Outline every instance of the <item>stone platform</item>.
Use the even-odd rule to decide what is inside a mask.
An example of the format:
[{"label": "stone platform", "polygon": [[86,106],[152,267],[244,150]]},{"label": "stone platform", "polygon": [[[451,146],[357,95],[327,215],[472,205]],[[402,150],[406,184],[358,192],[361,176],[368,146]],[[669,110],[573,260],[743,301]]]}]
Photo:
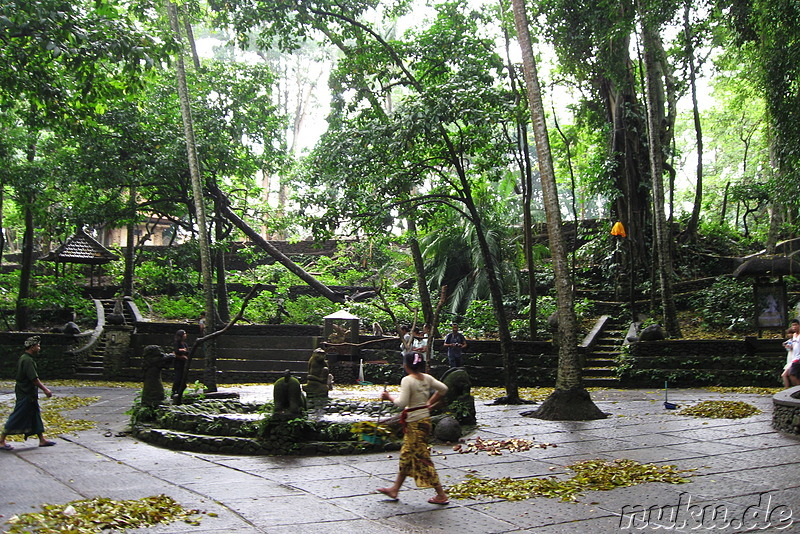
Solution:
[{"label": "stone platform", "polygon": [[[591,393],[597,405],[611,416],[604,420],[581,422],[544,421],[518,416],[532,406],[490,406],[477,402],[479,429],[468,438],[498,439],[523,438],[557,446],[495,456],[457,453],[445,445],[434,446],[433,460],[446,487],[473,476],[517,478],[566,474],[565,466],[584,459],[624,459],[696,469],[690,483],[678,485],[652,483],[606,491],[589,491],[575,503],[540,497],[514,502],[496,499],[454,500],[446,507],[426,503],[433,491],[417,488],[408,480],[396,503],[372,491],[391,482],[397,470],[397,452],[351,456],[273,457],[180,452],[159,448],[120,434],[125,430],[136,390],[111,388],[53,388],[56,395],[99,396],[99,402],[76,410],[71,416],[98,421],[98,428],[56,438],[57,446],[40,450],[34,440],[13,443],[16,451],[0,451],[0,524],[14,514],[37,511],[43,503],[57,504],[90,497],[133,499],[165,493],[185,506],[217,514],[201,516],[199,527],[179,522],[133,532],[145,534],[182,533],[300,534],[333,533],[387,534],[396,533],[604,533],[660,531],[681,532],[744,532],[749,531],[800,532],[800,438],[772,429],[772,396],[714,393],[700,389],[671,389],[670,401],[685,407],[704,400],[742,400],[761,408],[762,414],[739,420],[703,419],[682,416],[664,408],[662,390],[606,390]],[[244,399],[265,393],[258,386],[236,388]],[[0,401],[14,398],[10,387],[0,388]]]}]

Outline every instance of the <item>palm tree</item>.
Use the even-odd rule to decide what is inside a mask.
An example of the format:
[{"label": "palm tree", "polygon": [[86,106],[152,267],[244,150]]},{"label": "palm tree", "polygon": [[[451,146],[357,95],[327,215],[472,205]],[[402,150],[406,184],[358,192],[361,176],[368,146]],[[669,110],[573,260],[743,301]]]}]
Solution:
[{"label": "palm tree", "polygon": [[591,399],[589,393],[581,386],[581,368],[577,345],[577,323],[574,307],[574,296],[564,240],[561,232],[562,224],[554,171],[538,76],[529,33],[527,16],[523,0],[512,0],[516,27],[522,53],[524,73],[538,158],[551,252],[553,261],[557,299],[558,332],[557,339],[559,354],[556,389],[537,410],[523,414],[550,420],[581,420],[605,418],[605,414],[598,409]]}]

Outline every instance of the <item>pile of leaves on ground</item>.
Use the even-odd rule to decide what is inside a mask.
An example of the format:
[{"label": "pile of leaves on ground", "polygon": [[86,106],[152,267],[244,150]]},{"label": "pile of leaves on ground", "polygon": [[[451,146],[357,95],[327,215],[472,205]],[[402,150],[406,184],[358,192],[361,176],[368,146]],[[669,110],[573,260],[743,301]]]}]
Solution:
[{"label": "pile of leaves on ground", "polygon": [[[45,382],[57,395],[57,388],[62,387],[100,387],[139,389],[143,386],[141,382],[106,381],[102,380],[90,380],[92,381],[73,379],[46,379]],[[0,388],[8,388],[13,390],[16,382],[7,380],[0,380]]]},{"label": "pile of leaves on ground", "polygon": [[[170,523],[181,520],[191,525],[199,525],[199,519],[194,517],[203,512],[183,508],[180,504],[170,497],[163,495],[158,495],[135,500],[116,501],[106,498],[98,498],[73,501],[63,505],[44,504],[41,512],[28,513],[11,517],[7,522],[12,526],[4,532],[11,534],[36,533],[34,534],[69,533],[93,534],[105,531],[130,529]],[[217,514],[208,513],[212,518]]]},{"label": "pile of leaves on ground", "polygon": [[766,395],[774,395],[785,388],[777,387],[759,387],[751,386],[729,387],[712,386],[704,388],[709,391],[726,394],[727,393],[747,394]]},{"label": "pile of leaves on ground", "polygon": [[696,405],[682,409],[678,414],[688,416],[707,418],[737,419],[750,417],[761,413],[761,410],[751,404],[741,401],[709,400],[703,401]]},{"label": "pile of leaves on ground", "polygon": [[632,460],[620,459],[611,461],[597,459],[578,462],[566,467],[575,473],[570,479],[562,479],[555,476],[516,479],[508,478],[490,479],[474,477],[447,489],[451,498],[461,499],[485,497],[498,498],[511,501],[521,500],[539,496],[559,499],[563,501],[575,501],[587,491],[606,490],[652,482],[679,484],[690,481],[682,475],[690,470],[679,470],[673,465],[662,466],[651,464],[641,464]]},{"label": "pile of leaves on ground", "polygon": [[[64,416],[62,412],[74,410],[81,407],[91,405],[98,401],[100,397],[54,396],[50,398],[40,398],[39,400],[46,433],[52,435],[69,434],[84,430],[95,428],[96,422],[80,419],[71,419]],[[14,401],[0,402],[0,420],[5,420],[10,414],[14,406]],[[22,435],[9,436],[10,440],[22,441]]]},{"label": "pile of leaves on ground", "polygon": [[485,452],[489,455],[494,456],[498,456],[502,455],[504,451],[511,453],[516,452],[524,452],[535,448],[542,449],[550,447],[557,447],[557,444],[545,443],[534,443],[534,441],[520,438],[515,438],[499,440],[485,440],[478,436],[472,443],[458,444],[453,447],[453,451],[463,454]]}]

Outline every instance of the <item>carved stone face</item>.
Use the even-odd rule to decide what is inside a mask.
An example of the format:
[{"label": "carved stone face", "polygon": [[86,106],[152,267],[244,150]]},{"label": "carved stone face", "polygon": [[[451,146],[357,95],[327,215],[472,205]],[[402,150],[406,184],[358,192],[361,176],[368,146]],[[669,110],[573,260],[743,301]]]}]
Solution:
[{"label": "carved stone face", "polygon": [[149,365],[158,365],[164,358],[164,354],[159,346],[155,345],[149,345],[144,348],[143,357],[144,361]]}]

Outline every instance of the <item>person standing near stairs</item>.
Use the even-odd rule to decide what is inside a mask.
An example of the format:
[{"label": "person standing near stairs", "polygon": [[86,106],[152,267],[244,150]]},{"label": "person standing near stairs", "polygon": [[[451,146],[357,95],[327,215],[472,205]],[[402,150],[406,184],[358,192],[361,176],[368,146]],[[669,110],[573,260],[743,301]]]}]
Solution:
[{"label": "person standing near stairs", "polygon": [[188,359],[188,353],[187,334],[185,330],[181,329],[176,331],[174,342],[174,353],[175,357],[174,372],[174,379],[172,389],[172,399],[180,398],[186,386],[183,379],[185,366]]},{"label": "person standing near stairs", "polygon": [[51,390],[40,381],[38,374],[36,364],[33,358],[40,350],[40,339],[37,335],[26,339],[24,343],[24,352],[18,360],[15,390],[16,401],[13,411],[9,417],[0,436],[0,450],[13,450],[12,446],[6,443],[6,435],[22,434],[26,440],[30,435],[38,435],[40,448],[56,445],[54,441],[47,440],[44,435],[44,426],[38,401],[37,388],[42,390],[49,399],[52,395]]}]

